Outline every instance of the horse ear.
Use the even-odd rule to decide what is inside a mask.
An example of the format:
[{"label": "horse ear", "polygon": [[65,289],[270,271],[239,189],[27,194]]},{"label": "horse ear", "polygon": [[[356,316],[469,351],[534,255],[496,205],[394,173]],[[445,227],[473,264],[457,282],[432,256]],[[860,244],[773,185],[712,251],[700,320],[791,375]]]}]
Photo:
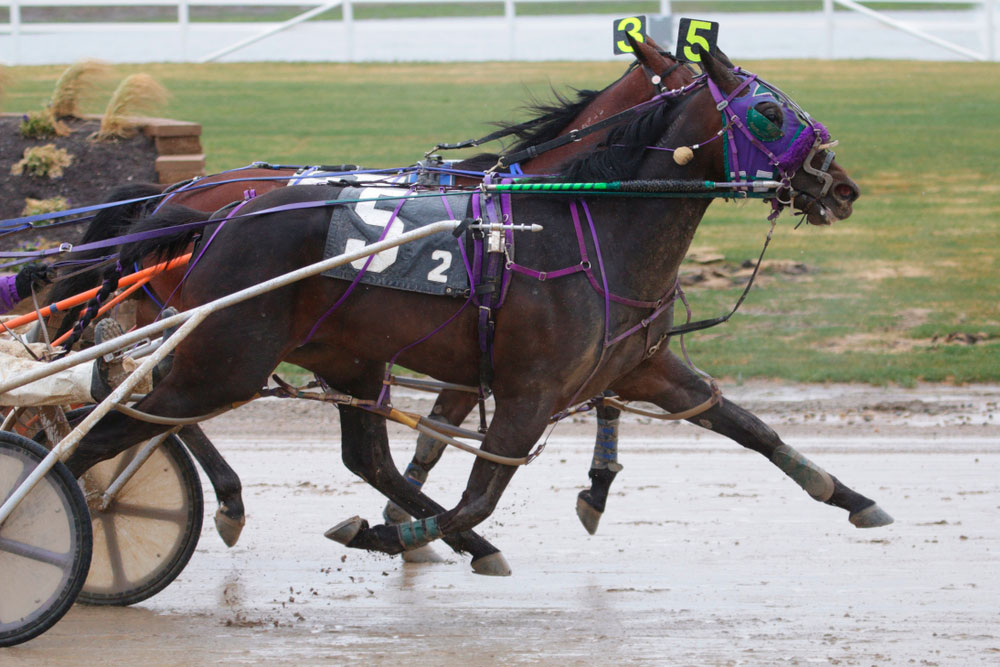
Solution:
[{"label": "horse ear", "polygon": [[728,56],[720,49],[716,48],[716,53],[715,51],[714,57],[720,62],[728,68],[731,69],[735,68],[734,64]]},{"label": "horse ear", "polygon": [[732,70],[734,66],[725,55],[721,51],[714,55],[703,49],[700,51],[701,65],[706,74],[718,85],[721,90],[727,94],[733,90],[740,84],[740,80],[735,76]]},{"label": "horse ear", "polygon": [[633,54],[638,62],[648,67],[654,72],[658,73],[671,66],[674,62],[663,55],[661,49],[650,37],[646,36],[643,42],[636,41],[630,33],[626,33],[626,38],[633,50]]}]

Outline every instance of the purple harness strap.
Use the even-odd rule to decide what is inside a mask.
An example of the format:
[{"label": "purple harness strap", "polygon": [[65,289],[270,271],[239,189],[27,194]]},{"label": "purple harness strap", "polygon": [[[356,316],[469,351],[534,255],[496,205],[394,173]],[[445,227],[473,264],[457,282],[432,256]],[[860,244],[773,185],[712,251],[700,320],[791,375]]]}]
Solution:
[{"label": "purple harness strap", "polygon": [[[473,301],[473,294],[471,290],[463,305],[441,324],[425,335],[420,337],[397,351],[386,365],[383,386],[376,402],[376,406],[383,406],[391,384],[392,369],[398,359],[404,352],[429,339],[441,331],[459,316]],[[456,239],[469,279],[469,284],[473,286],[472,274],[461,237]],[[442,201],[450,219],[456,219],[444,190],[442,187]]]},{"label": "purple harness strap", "polygon": [[6,313],[10,310],[21,300],[16,289],[16,275],[0,276],[0,314]]},{"label": "purple harness strap", "polygon": [[[301,346],[307,344],[313,337],[324,320],[338,308],[339,308],[355,289],[373,261],[375,256],[374,254],[368,256],[363,266],[358,272],[348,288],[334,304],[319,318],[300,345]],[[384,240],[389,231],[396,219],[402,207],[406,201],[405,195],[399,201],[394,209],[390,218],[385,225],[378,241]],[[413,191],[412,186],[407,194]]]},{"label": "purple harness strap", "polygon": [[190,261],[184,274],[165,301],[161,304],[157,301],[148,287],[144,285],[144,289],[149,296],[160,306],[161,312],[165,309],[180,288],[188,278],[190,274],[197,264],[202,258],[209,247],[223,227],[251,200],[247,199],[234,206],[231,210],[213,232],[194,260]]}]

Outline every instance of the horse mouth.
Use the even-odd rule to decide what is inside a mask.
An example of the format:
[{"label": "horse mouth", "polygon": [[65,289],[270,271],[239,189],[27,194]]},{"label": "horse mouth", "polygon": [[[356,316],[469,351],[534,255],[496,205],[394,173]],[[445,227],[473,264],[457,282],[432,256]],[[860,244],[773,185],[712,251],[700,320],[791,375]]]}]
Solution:
[{"label": "horse mouth", "polygon": [[820,199],[806,193],[801,193],[794,199],[794,209],[796,214],[805,215],[806,221],[810,224],[820,226],[829,226],[836,222],[844,220],[851,216],[852,208],[851,202],[839,201],[829,197]]}]

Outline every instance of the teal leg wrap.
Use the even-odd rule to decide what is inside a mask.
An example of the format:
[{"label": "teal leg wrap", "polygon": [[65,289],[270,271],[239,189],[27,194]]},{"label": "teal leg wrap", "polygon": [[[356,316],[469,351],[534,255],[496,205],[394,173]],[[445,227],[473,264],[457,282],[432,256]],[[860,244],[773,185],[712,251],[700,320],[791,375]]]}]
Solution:
[{"label": "teal leg wrap", "polygon": [[406,549],[411,549],[425,545],[434,540],[442,537],[442,533],[438,526],[436,517],[429,518],[398,525],[399,539],[402,546]]},{"label": "teal leg wrap", "polygon": [[834,484],[830,475],[803,455],[788,445],[781,445],[775,451],[771,458],[773,463],[800,486],[813,498],[822,502],[828,501],[834,492]]}]

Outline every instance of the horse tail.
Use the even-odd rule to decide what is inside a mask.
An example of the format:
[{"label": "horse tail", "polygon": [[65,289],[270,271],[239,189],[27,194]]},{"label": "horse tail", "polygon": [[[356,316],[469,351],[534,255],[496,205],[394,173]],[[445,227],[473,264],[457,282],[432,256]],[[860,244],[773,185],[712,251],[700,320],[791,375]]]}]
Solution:
[{"label": "horse tail", "polygon": [[[147,208],[149,201],[140,201],[100,209],[84,232],[80,245],[111,239],[126,233]],[[49,297],[50,301],[54,303],[92,288],[100,284],[103,277],[101,267],[80,270],[76,270],[72,266],[59,272],[68,274],[57,278]],[[103,203],[110,203],[157,196],[162,193],[166,186],[155,184],[130,184],[117,187],[108,195]],[[71,254],[69,259],[73,261],[89,260],[94,262],[111,253],[111,249],[101,248]]]},{"label": "horse tail", "polygon": [[[134,234],[147,234],[148,237],[122,246],[119,257],[121,265],[127,269],[135,264],[147,259],[159,262],[168,261],[180,255],[209,222],[212,218],[213,214],[177,205],[166,205],[152,215],[137,222],[130,232]],[[180,226],[184,228],[171,229]]]}]

